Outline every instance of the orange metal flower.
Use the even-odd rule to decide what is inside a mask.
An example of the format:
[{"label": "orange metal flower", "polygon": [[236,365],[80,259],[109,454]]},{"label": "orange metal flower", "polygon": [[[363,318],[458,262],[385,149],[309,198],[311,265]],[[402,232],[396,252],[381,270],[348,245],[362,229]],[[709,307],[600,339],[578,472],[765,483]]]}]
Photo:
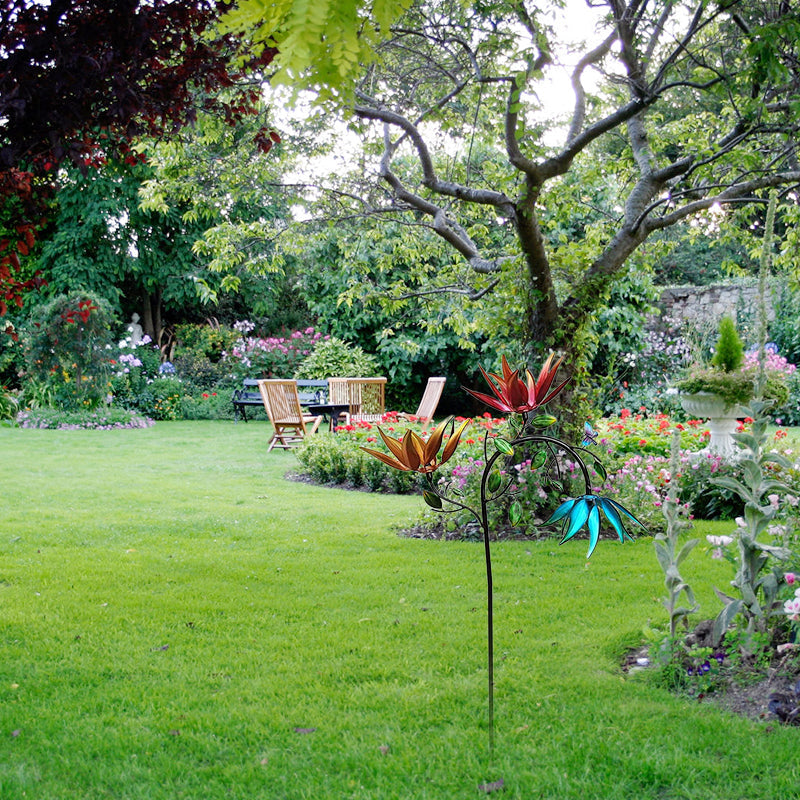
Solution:
[{"label": "orange metal flower", "polygon": [[535,381],[530,371],[526,370],[527,381],[523,381],[518,370],[511,370],[505,357],[502,357],[502,376],[487,372],[481,367],[481,371],[495,397],[465,388],[471,395],[499,411],[522,413],[532,411],[548,402],[560,392],[569,380],[567,379],[551,390],[552,383],[563,360],[561,357],[553,363],[555,355],[551,353]]},{"label": "orange metal flower", "polygon": [[379,426],[378,430],[382,439],[391,452],[392,456],[382,452],[365,447],[361,449],[392,467],[404,471],[414,471],[422,473],[431,473],[451,458],[459,442],[459,438],[471,420],[466,419],[448,440],[442,452],[441,459],[436,458],[442,443],[446,428],[454,418],[448,417],[433,430],[426,441],[409,428],[400,440],[387,435]]}]

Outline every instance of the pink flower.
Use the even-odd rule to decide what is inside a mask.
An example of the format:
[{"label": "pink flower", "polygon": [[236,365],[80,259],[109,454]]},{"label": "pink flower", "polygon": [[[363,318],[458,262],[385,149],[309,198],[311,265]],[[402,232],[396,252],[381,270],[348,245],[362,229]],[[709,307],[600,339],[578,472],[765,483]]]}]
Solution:
[{"label": "pink flower", "polygon": [[796,580],[796,575],[791,572],[787,572],[789,573],[785,573],[784,578],[787,584],[790,585],[794,584]]}]

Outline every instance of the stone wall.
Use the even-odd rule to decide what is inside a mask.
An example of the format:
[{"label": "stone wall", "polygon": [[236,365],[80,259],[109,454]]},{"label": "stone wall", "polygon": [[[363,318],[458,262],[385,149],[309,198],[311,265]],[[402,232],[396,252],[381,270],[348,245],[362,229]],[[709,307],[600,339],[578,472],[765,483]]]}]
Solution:
[{"label": "stone wall", "polygon": [[[758,295],[757,280],[748,280],[729,284],[723,284],[703,287],[687,286],[666,288],[662,293],[658,304],[661,309],[661,319],[668,318],[690,321],[696,327],[716,325],[723,315],[730,315],[736,322],[740,313],[750,316],[757,313]],[[769,320],[774,318],[774,311],[770,297],[767,299],[767,312]]]}]

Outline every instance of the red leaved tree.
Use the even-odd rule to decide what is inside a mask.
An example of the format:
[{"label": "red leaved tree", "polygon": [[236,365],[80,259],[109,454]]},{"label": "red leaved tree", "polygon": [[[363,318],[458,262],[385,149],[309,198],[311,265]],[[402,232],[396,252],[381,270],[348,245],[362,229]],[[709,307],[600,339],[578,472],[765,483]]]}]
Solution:
[{"label": "red leaved tree", "polygon": [[[112,150],[125,154],[130,142],[139,135],[158,136],[192,122],[200,109],[216,112],[232,123],[255,109],[260,91],[257,69],[270,61],[274,52],[266,49],[257,62],[247,64],[248,82],[230,66],[235,43],[230,36],[213,36],[213,24],[230,3],[217,0],[54,0],[44,5],[25,0],[9,0],[0,7],[0,202],[6,227],[0,242],[0,317],[6,312],[8,302],[21,303],[22,294],[36,285],[38,277],[23,274],[20,258],[26,256],[34,243],[55,168],[66,159],[87,169]],[[267,134],[260,139],[266,151],[272,143]]]}]

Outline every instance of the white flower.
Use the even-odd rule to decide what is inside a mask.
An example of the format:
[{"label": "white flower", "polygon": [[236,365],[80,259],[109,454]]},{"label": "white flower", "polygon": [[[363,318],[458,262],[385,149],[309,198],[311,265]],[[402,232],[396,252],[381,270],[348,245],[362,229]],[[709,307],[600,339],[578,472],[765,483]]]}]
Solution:
[{"label": "white flower", "polygon": [[792,621],[796,621],[800,620],[800,596],[796,596],[795,598],[784,601],[784,612]]},{"label": "white flower", "polygon": [[708,542],[713,546],[718,547],[724,547],[729,545],[733,543],[733,538],[729,536],[721,535],[722,536],[707,535],[706,537]]},{"label": "white flower", "polygon": [[745,521],[743,517],[736,517],[735,520],[737,527],[741,528],[745,528],[747,527]]}]

